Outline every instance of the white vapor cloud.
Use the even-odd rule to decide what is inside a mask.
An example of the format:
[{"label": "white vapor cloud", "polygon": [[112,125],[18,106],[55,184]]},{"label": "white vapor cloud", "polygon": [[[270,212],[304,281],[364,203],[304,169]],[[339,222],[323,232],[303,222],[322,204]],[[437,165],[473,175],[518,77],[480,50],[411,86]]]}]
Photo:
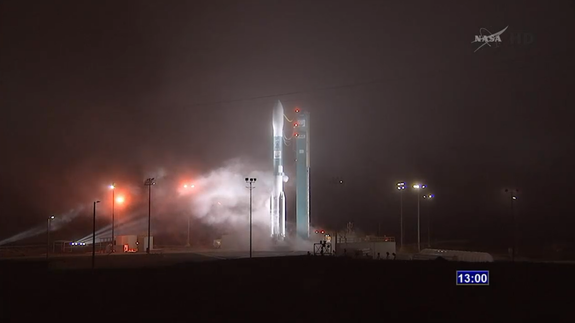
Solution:
[{"label": "white vapor cloud", "polygon": [[252,212],[253,223],[258,226],[269,226],[269,200],[271,192],[273,176],[271,172],[258,171],[252,170],[238,161],[234,161],[226,166],[215,170],[195,180],[195,186],[190,198],[190,205],[193,215],[210,225],[228,225],[233,227],[248,223],[249,219],[250,192],[244,178],[249,177],[258,178],[252,193]]}]

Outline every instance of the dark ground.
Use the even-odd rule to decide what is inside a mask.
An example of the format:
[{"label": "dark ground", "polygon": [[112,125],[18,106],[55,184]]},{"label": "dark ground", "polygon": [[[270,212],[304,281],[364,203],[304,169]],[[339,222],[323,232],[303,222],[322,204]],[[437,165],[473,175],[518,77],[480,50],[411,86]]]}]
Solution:
[{"label": "dark ground", "polygon": [[[405,322],[489,322],[519,322],[524,321],[571,322],[575,320],[573,301],[575,265],[520,263],[491,263],[487,264],[432,261],[375,261],[311,256],[303,257],[261,258],[197,262],[165,267],[137,269],[63,270],[47,270],[45,262],[0,262],[0,269],[0,322],[264,322],[347,321],[351,322],[382,321],[398,319]],[[490,286],[455,286],[455,269],[490,269]]]}]

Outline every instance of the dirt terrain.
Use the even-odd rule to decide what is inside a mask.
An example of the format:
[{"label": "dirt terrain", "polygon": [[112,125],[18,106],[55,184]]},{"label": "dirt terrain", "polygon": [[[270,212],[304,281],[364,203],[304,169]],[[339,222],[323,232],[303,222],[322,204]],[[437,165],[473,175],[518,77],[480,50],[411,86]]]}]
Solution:
[{"label": "dirt terrain", "polygon": [[[541,320],[552,322],[573,322],[570,294],[575,290],[572,275],[575,270],[574,265],[522,263],[460,263],[441,261],[358,260],[331,257],[294,256],[286,257],[222,260],[190,259],[178,264],[144,268],[138,268],[137,263],[143,257],[133,257],[129,268],[91,269],[49,269],[45,261],[0,261],[0,291],[2,308],[0,322],[102,322],[106,321],[147,322],[187,321],[216,322],[301,322],[323,320],[341,321],[346,320],[358,321],[394,319],[434,322],[488,322],[498,321],[515,322]],[[490,286],[455,286],[456,269],[490,269]]]}]

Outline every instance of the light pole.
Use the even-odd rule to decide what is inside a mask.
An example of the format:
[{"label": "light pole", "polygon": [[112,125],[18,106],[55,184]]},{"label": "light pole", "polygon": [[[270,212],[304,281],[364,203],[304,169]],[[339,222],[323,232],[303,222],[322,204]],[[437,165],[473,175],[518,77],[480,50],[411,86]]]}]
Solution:
[{"label": "light pole", "polygon": [[52,220],[56,217],[53,215],[51,215],[47,220],[47,243],[46,258],[50,257],[49,256],[50,246],[50,232],[51,224]]},{"label": "light pole", "polygon": [[405,182],[398,182],[397,185],[397,189],[399,190],[400,196],[400,251],[402,247],[403,249],[404,244],[403,239],[403,203],[402,199],[403,200],[402,196],[405,189]]},{"label": "light pole", "polygon": [[151,228],[151,187],[156,184],[154,180],[154,178],[148,178],[143,185],[148,186],[149,194],[148,223],[148,229],[147,246],[146,251],[149,255],[151,250],[150,246],[151,238],[150,240]]},{"label": "light pole", "polygon": [[516,189],[505,189],[505,192],[509,193],[510,201],[511,201],[512,229],[512,259],[513,263],[515,261],[516,249],[516,225],[515,206],[515,202],[517,199],[517,193],[520,192]]},{"label": "light pole", "polygon": [[111,237],[112,248],[112,252],[114,252],[115,246],[115,238],[114,234],[115,224],[114,216],[115,210],[115,192],[116,184],[114,183],[113,182],[110,186],[110,188],[112,192],[112,228],[111,233],[112,239]]},{"label": "light pole", "polygon": [[252,257],[252,192],[254,187],[253,186],[257,180],[256,178],[245,178],[245,182],[249,184],[250,196],[249,225],[249,237],[250,239],[249,244],[249,255],[251,259]]},{"label": "light pole", "polygon": [[[191,216],[188,216],[187,236],[187,242],[186,247],[190,247],[190,226]],[[184,189],[193,188],[196,186],[193,184],[185,184],[183,185]]]},{"label": "light pole", "polygon": [[419,253],[421,250],[421,246],[420,242],[421,238],[420,233],[420,201],[421,197],[420,190],[425,189],[426,185],[419,184],[415,184],[414,186],[413,184],[413,188],[417,190],[417,248]]},{"label": "light pole", "polygon": [[92,245],[92,269],[96,268],[95,267],[95,254],[96,242],[95,238],[96,232],[96,204],[101,202],[99,200],[93,202],[93,226]]},{"label": "light pole", "polygon": [[[431,247],[430,228],[430,218],[431,214],[428,210],[427,217],[427,247],[429,248]],[[430,194],[428,195],[423,195],[423,198],[429,200],[433,199],[435,196],[434,194]]]},{"label": "light pole", "polygon": [[345,193],[346,193],[344,182],[342,178],[337,178],[337,188],[336,186],[337,194],[336,199],[339,199],[340,203],[340,211],[343,211],[345,217],[343,221],[347,221],[347,217],[349,216],[348,212],[347,212],[349,204],[349,201]]},{"label": "light pole", "polygon": [[187,233],[187,242],[186,247],[190,247],[190,216],[188,216],[188,220]]}]

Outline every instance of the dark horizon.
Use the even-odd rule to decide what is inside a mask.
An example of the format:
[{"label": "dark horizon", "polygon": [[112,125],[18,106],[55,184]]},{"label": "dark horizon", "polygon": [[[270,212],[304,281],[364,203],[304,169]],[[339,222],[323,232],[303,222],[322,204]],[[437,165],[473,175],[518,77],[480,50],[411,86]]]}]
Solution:
[{"label": "dark horizon", "polygon": [[[575,22],[575,2],[514,1],[503,4],[495,1],[398,3],[369,1],[229,1],[159,2],[155,1],[39,2],[14,1],[0,3],[0,81],[3,91],[0,104],[7,117],[3,118],[0,139],[4,150],[0,180],[0,241],[43,223],[49,214],[59,214],[108,196],[105,186],[114,181],[134,190],[132,213],[147,215],[147,200],[140,196],[145,178],[166,172],[163,189],[176,188],[183,179],[203,176],[238,158],[248,171],[271,172],[270,116],[275,100],[281,100],[288,113],[297,106],[311,113],[311,141],[312,223],[318,227],[342,229],[348,221],[364,232],[377,233],[379,222],[385,234],[399,235],[399,197],[395,186],[398,181],[425,183],[436,199],[422,202],[422,241],[426,241],[426,215],[431,214],[434,240],[495,240],[502,246],[509,240],[510,201],[503,189],[518,189],[517,216],[522,244],[536,241],[573,243],[571,228],[575,223],[570,199],[575,181],[572,126],[574,98],[571,92],[575,50],[571,35]],[[405,242],[415,243],[416,194],[406,191],[404,195]],[[182,236],[179,209],[161,209],[176,214],[154,219],[161,236]],[[471,43],[483,27],[495,32],[507,26],[500,46],[480,48]],[[82,237],[91,214],[89,207],[77,217],[75,225],[54,235],[64,238],[76,229]],[[293,182],[287,182],[288,214],[293,218]],[[289,177],[295,178],[293,161],[285,160]],[[99,225],[107,224],[108,209],[103,208]],[[531,43],[517,43],[519,35],[531,37]]]}]

